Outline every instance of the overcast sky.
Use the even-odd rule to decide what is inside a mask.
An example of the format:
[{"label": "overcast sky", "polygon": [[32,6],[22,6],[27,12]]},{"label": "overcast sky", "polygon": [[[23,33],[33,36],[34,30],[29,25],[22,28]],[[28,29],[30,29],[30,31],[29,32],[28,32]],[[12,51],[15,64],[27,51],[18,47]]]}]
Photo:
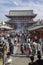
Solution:
[{"label": "overcast sky", "polygon": [[9,10],[13,10],[17,9],[16,10],[21,9],[24,10],[22,9],[27,10],[34,10],[34,13],[38,14],[37,15],[36,19],[35,17],[36,21],[38,19],[43,19],[43,0],[0,0],[0,20],[6,20],[8,19],[4,16],[9,13]]}]

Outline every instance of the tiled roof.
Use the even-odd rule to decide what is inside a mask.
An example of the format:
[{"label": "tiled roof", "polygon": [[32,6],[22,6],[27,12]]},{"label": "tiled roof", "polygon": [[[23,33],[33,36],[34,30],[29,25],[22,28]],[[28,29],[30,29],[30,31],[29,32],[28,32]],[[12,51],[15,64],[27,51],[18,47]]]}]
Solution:
[{"label": "tiled roof", "polygon": [[36,16],[38,14],[34,14],[33,11],[34,10],[10,10],[8,15],[5,16]]},{"label": "tiled roof", "polygon": [[42,28],[43,28],[43,25],[35,25],[37,26],[33,26],[28,29],[29,31],[36,30]]}]

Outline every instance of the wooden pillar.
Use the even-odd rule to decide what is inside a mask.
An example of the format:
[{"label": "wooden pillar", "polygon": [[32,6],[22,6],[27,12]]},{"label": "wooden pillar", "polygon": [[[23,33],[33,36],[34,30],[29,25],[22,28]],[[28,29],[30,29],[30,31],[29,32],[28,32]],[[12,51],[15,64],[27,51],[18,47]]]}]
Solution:
[{"label": "wooden pillar", "polygon": [[42,34],[42,30],[40,30],[40,38],[42,38],[43,37]]}]

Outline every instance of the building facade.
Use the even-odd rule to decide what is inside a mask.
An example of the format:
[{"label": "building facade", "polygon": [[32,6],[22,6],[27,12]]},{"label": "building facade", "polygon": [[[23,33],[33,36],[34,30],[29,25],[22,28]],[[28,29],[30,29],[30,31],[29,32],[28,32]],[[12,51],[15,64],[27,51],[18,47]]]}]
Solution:
[{"label": "building facade", "polygon": [[38,14],[34,14],[33,11],[34,10],[10,10],[8,15],[5,16],[9,18],[9,21],[6,23],[8,24],[12,25],[10,26],[17,30],[19,29],[20,30],[25,30],[29,27],[35,23],[33,20],[36,16]]}]

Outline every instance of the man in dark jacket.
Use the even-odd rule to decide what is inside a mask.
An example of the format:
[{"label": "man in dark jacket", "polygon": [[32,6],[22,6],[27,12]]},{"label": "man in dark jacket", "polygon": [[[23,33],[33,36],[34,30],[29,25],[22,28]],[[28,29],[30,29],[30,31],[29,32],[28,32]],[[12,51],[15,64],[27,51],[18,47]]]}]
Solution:
[{"label": "man in dark jacket", "polygon": [[38,65],[37,62],[34,62],[34,56],[31,56],[30,58],[31,62],[27,65]]},{"label": "man in dark jacket", "polygon": [[41,58],[41,54],[39,50],[37,56],[38,60],[36,60],[37,64],[39,65],[43,65],[43,60]]}]

